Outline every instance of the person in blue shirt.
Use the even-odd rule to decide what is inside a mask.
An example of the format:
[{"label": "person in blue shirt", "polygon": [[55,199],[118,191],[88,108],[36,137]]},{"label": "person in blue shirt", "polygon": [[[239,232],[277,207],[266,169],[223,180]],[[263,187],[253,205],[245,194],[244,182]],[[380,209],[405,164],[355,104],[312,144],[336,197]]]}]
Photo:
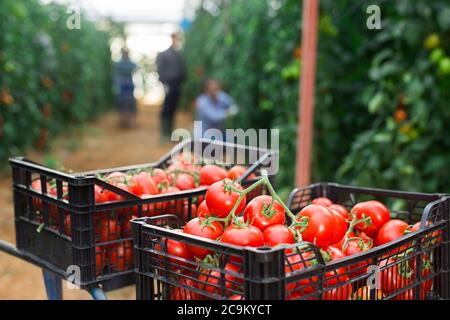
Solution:
[{"label": "person in blue shirt", "polygon": [[[209,129],[216,129],[220,131],[225,140],[224,126],[226,118],[233,113],[234,104],[232,98],[221,89],[220,83],[217,79],[209,78],[204,83],[203,93],[196,100],[196,119],[202,122],[201,137],[205,137],[205,132]],[[200,136],[200,132],[196,132],[196,137]]]},{"label": "person in blue shirt", "polygon": [[114,66],[114,82],[117,95],[117,103],[119,114],[119,125],[123,128],[135,127],[137,109],[134,94],[133,72],[136,70],[136,64],[132,62],[129,56],[129,52],[127,48],[123,48],[121,52],[121,58]]}]

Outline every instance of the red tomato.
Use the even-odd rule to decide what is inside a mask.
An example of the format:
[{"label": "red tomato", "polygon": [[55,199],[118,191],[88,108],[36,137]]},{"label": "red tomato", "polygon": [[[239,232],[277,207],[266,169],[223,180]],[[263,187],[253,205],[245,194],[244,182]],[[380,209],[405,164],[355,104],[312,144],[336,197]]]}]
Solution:
[{"label": "red tomato", "polygon": [[[215,240],[222,235],[223,231],[222,225],[217,220],[211,223],[207,223],[205,219],[201,218],[194,218],[187,223],[183,229],[184,233]],[[210,250],[199,246],[187,245],[188,250],[190,251],[193,256],[201,260],[205,258],[209,254],[214,253]]]},{"label": "red tomato", "polygon": [[193,176],[189,174],[181,173],[176,176],[176,180],[175,185],[179,190],[186,190],[193,189],[196,187],[195,180]]},{"label": "red tomato", "polygon": [[[163,203],[163,207],[164,213],[169,214],[176,214],[182,211],[183,209],[183,200],[181,199],[177,199],[175,200],[169,200]],[[161,189],[161,194],[163,194],[176,193],[180,191],[177,187],[174,187],[171,186]]]},{"label": "red tomato", "polygon": [[392,219],[383,224],[379,230],[376,237],[375,242],[376,245],[379,246],[383,244],[388,243],[403,236],[405,232],[409,225],[405,221],[397,219]]},{"label": "red tomato", "polygon": [[413,299],[413,293],[412,289],[406,290],[402,289],[412,284],[414,271],[410,268],[407,268],[406,262],[396,262],[396,259],[391,257],[392,258],[387,258],[381,261],[378,265],[379,269],[384,268],[380,273],[381,291],[387,296],[391,295],[399,291],[404,291],[395,295],[394,300],[409,300]]},{"label": "red tomato", "polygon": [[162,184],[167,185],[171,183],[172,181],[171,177],[167,174],[166,174],[164,170],[159,168],[152,169],[151,176],[156,185]]},{"label": "red tomato", "polygon": [[265,244],[269,246],[273,247],[280,244],[292,244],[296,241],[295,240],[293,233],[288,227],[282,224],[275,224],[277,225],[272,225],[266,228],[263,233]]},{"label": "red tomato", "polygon": [[[431,278],[427,280],[422,280],[422,282],[420,286],[420,299],[424,300],[432,288],[433,284],[433,278]],[[423,258],[422,270],[421,275],[422,279],[424,279],[429,276],[433,270],[433,266],[430,260],[428,259],[426,254]],[[415,258],[414,261],[416,260]]]},{"label": "red tomato", "polygon": [[[286,275],[290,274],[311,266],[317,262],[314,257],[313,253],[310,251],[306,252],[295,252],[294,254],[287,256],[287,262],[285,266],[285,271]],[[286,284],[286,290],[291,291],[298,288],[298,291],[291,293],[292,298],[298,298],[305,294],[311,293],[315,290],[314,285],[318,280],[318,276],[311,276],[313,277],[304,278],[297,281]]]},{"label": "red tomato", "polygon": [[111,245],[109,249],[109,257],[110,265],[113,270],[121,271],[130,270],[133,264],[133,247],[132,242],[128,241],[127,242]]},{"label": "red tomato", "polygon": [[[262,231],[266,228],[271,225],[278,224],[284,224],[285,220],[285,213],[283,208],[278,201],[272,199],[272,197],[268,195],[262,195],[255,198],[248,203],[244,210],[244,220],[249,222],[252,225],[258,228]],[[272,202],[272,206],[269,210],[269,208]]]},{"label": "red tomato", "polygon": [[419,231],[421,223],[420,221],[418,222],[413,225],[408,226],[407,230],[405,230],[405,233],[410,232],[414,232]]},{"label": "red tomato", "polygon": [[66,214],[64,221],[64,234],[68,236],[71,236],[71,221],[70,214]]},{"label": "red tomato", "polygon": [[362,223],[356,225],[355,228],[356,230],[363,231],[370,237],[374,237],[383,224],[390,220],[390,215],[389,211],[381,202],[374,200],[368,201],[356,204],[352,209],[352,214],[356,215],[356,219],[361,219],[364,217],[370,217],[370,222],[365,225]]},{"label": "red tomato", "polygon": [[257,247],[264,246],[264,237],[261,231],[257,228],[251,225],[242,227],[232,224],[226,228],[223,233],[221,239],[222,242],[242,246]]},{"label": "red tomato", "polygon": [[114,192],[109,190],[105,190],[104,192],[105,192],[107,199],[107,201],[115,201],[119,200],[120,196]]},{"label": "red tomato", "polygon": [[352,287],[351,283],[346,283],[341,286],[325,291],[323,295],[323,299],[326,300],[349,300],[352,294]]},{"label": "red tomato", "polygon": [[[164,208],[163,204],[154,202],[150,203],[142,204],[142,216],[154,216],[158,214],[163,214]],[[150,194],[145,194],[145,193],[140,195],[141,200],[142,199],[150,199],[154,197],[154,195]],[[133,207],[133,214],[137,216],[138,212],[137,207]]]},{"label": "red tomato", "polygon": [[100,242],[106,242],[116,240],[120,235],[121,227],[117,223],[115,219],[109,219],[102,217],[101,219],[99,218],[96,219],[96,224],[95,226],[96,234],[100,234]]},{"label": "red tomato", "polygon": [[200,217],[207,217],[212,215],[208,208],[205,200],[203,200],[200,204],[197,211],[197,216]]},{"label": "red tomato", "polygon": [[225,279],[227,283],[227,287],[234,288],[243,284],[243,271],[239,265],[232,263],[234,262],[230,262],[225,265],[224,271],[225,269]]},{"label": "red tomato", "polygon": [[[42,201],[41,199],[36,197],[32,197],[32,202],[33,210],[36,211],[40,211],[42,208]],[[37,180],[32,181],[31,186],[32,189],[40,193],[42,193],[42,187],[41,180],[39,179],[35,179]],[[49,188],[48,184],[47,186],[47,190]]]},{"label": "red tomato", "polygon": [[[40,179],[36,179],[32,181],[31,186],[32,189],[39,192],[42,192],[42,184]],[[48,186],[47,187],[48,189]]]},{"label": "red tomato", "polygon": [[177,281],[181,286],[180,287],[176,286],[172,286],[170,293],[170,300],[200,300],[201,296],[198,294],[190,290],[185,288],[185,287],[189,287],[194,288],[195,284],[193,280],[185,277],[179,277]]},{"label": "red tomato", "polygon": [[319,197],[312,200],[312,204],[321,205],[327,207],[333,204],[333,203],[329,198],[325,197]]},{"label": "red tomato", "polygon": [[330,207],[328,207],[329,210],[333,215],[335,219],[335,228],[332,241],[331,243],[336,243],[342,240],[345,235],[346,234],[348,225],[346,221],[342,215],[336,210]]},{"label": "red tomato", "polygon": [[197,217],[197,206],[195,203],[191,203],[190,207],[188,199],[183,199],[183,210],[176,215],[183,221],[187,221],[193,218]]},{"label": "red tomato", "polygon": [[131,217],[128,215],[122,215],[119,223],[121,224],[122,235],[122,239],[123,238],[131,237],[131,224],[130,220],[138,218],[138,215],[136,214],[132,214]]},{"label": "red tomato", "polygon": [[349,213],[347,209],[343,206],[338,204],[333,204],[329,206],[328,205],[328,209],[333,209],[337,211],[344,219],[346,221],[347,221],[349,217]]},{"label": "red tomato", "polygon": [[[48,184],[47,186],[47,189],[48,195],[52,196],[56,198],[58,197],[56,183],[52,184]],[[68,198],[68,185],[65,183],[63,183],[62,190],[62,198],[67,200]]]},{"label": "red tomato", "polygon": [[105,177],[105,180],[109,183],[115,184],[120,183],[126,183],[128,179],[128,175],[123,172],[112,172]]},{"label": "red tomato", "polygon": [[[113,192],[108,192],[107,196],[110,201],[122,200],[123,198],[123,196],[116,194]],[[117,183],[116,186],[117,187],[127,192],[132,193],[133,193],[129,186],[123,183]]]},{"label": "red tomato", "polygon": [[94,189],[95,203],[100,203],[107,202],[108,200],[107,192],[101,187],[95,184]]},{"label": "red tomato", "polygon": [[225,280],[225,292],[222,292],[222,287],[221,282],[223,278],[221,273],[219,271],[211,270],[202,270],[198,277],[197,286],[200,290],[204,291],[209,294],[227,295],[229,291],[226,289],[232,289],[232,284]]},{"label": "red tomato", "polygon": [[356,232],[351,232],[351,233],[347,235],[347,237],[345,237],[339,242],[335,244],[332,245],[342,250],[343,245],[346,239],[347,238],[359,238],[363,241],[363,245],[367,247],[373,247],[373,242],[372,238],[368,237],[364,232],[360,232],[354,233]]},{"label": "red tomato", "polygon": [[[235,166],[234,166],[228,170],[227,177],[232,180],[237,180],[243,176],[246,172],[248,169],[248,168],[244,166],[237,165]],[[246,181],[247,180],[251,180],[256,178],[256,175],[252,173],[247,177]]]},{"label": "red tomato", "polygon": [[206,199],[205,194],[200,194],[202,195],[199,195],[198,194],[197,199],[196,203],[200,203],[204,201]]},{"label": "red tomato", "polygon": [[324,254],[326,259],[325,260],[326,262],[331,261],[335,261],[344,258],[345,256],[341,249],[334,246],[328,246],[325,251]]},{"label": "red tomato", "polygon": [[226,178],[227,176],[227,171],[223,168],[216,165],[204,165],[200,170],[200,185],[211,185],[216,182],[220,181]]},{"label": "red tomato", "polygon": [[174,154],[172,158],[174,164],[176,164],[185,168],[189,168],[190,167],[196,162],[196,158],[194,154],[192,153],[186,153],[181,152],[175,156]]},{"label": "red tomato", "polygon": [[132,183],[132,187],[131,187],[134,194],[138,195],[145,194],[159,194],[159,190],[157,186],[151,176],[148,172],[143,171],[131,178]]},{"label": "red tomato", "polygon": [[245,299],[242,295],[238,294],[236,294],[231,296],[230,296],[229,300],[245,300]]},{"label": "red tomato", "polygon": [[[155,244],[155,249],[161,251],[166,251],[169,255],[174,256],[187,260],[187,261],[181,261],[175,258],[169,258],[169,262],[171,265],[171,269],[178,269],[181,267],[195,268],[189,261],[194,261],[194,258],[192,254],[188,249],[186,244],[182,242],[171,239],[167,239],[162,238],[161,243]],[[163,248],[167,248],[164,250]]]},{"label": "red tomato", "polygon": [[305,207],[301,210],[297,216],[298,221],[303,217],[308,217],[308,224],[306,228],[302,233],[302,237],[304,241],[308,241],[315,244],[320,247],[325,247],[333,243],[335,237],[335,233],[336,219],[334,214],[324,206],[312,204]]},{"label": "red tomato", "polygon": [[[346,271],[345,267],[341,268],[336,269],[338,270],[333,270],[327,271],[325,275],[326,279],[324,286],[329,287],[334,286],[340,283],[343,283],[349,280],[349,277]],[[335,261],[339,260],[344,258],[345,256],[341,250],[333,246],[329,246],[323,254],[326,262]]]},{"label": "red tomato", "polygon": [[105,258],[105,254],[103,250],[98,246],[95,247],[96,267],[96,271],[97,275],[101,274],[106,264]]},{"label": "red tomato", "polygon": [[[191,204],[191,217],[188,217],[188,213],[189,207],[188,203],[189,203],[186,199],[185,202],[185,207],[184,205],[185,212],[185,216],[188,218],[194,218],[198,216],[197,211],[197,205],[194,203]],[[186,218],[185,220],[187,220]]]},{"label": "red tomato", "polygon": [[[238,184],[229,179],[224,179],[224,180],[216,182],[209,187],[206,193],[206,202],[209,209],[215,216],[223,218],[227,216],[230,212],[236,203],[239,197],[239,193],[227,189],[231,186],[242,190],[242,187]],[[244,196],[236,211],[236,215],[240,214],[243,210],[245,206],[246,198]]]},{"label": "red tomato", "polygon": [[[349,240],[346,247],[341,249],[345,256],[349,256],[363,252],[369,250],[372,246],[372,241],[365,241],[363,237],[360,237],[360,239],[353,239]],[[371,259],[367,261],[361,261],[357,263],[351,265],[348,269],[352,271],[350,275],[352,277],[358,276],[363,274],[367,272],[367,267],[370,263]],[[352,236],[348,237],[352,239]],[[343,239],[343,244],[345,241]]]}]

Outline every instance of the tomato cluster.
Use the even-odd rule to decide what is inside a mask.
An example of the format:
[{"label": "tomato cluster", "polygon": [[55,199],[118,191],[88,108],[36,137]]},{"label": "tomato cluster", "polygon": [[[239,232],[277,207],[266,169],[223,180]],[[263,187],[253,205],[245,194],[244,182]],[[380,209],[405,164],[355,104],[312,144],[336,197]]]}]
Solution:
[{"label": "tomato cluster", "polygon": [[[133,264],[133,253],[131,241],[125,240],[131,238],[131,230],[130,219],[140,216],[154,216],[164,214],[176,214],[186,221],[188,216],[197,217],[197,202],[203,200],[205,196],[199,196],[197,201],[189,201],[186,197],[174,200],[165,200],[132,207],[125,207],[113,210],[102,211],[100,206],[96,211],[94,219],[94,227],[96,243],[96,262],[97,274],[101,274],[107,268],[112,271],[124,271],[130,269]],[[116,187],[143,199],[148,199],[156,195],[176,193],[212,184],[225,178],[236,180],[242,177],[246,172],[248,167],[237,165],[228,170],[220,166],[211,164],[203,165],[196,165],[194,156],[189,154],[180,154],[168,162],[170,164],[165,168],[152,168],[147,170],[133,171],[117,171],[98,176],[100,179]],[[47,227],[56,231],[62,226],[63,234],[70,237],[72,232],[71,227],[71,219],[69,211],[59,208],[55,204],[44,202],[39,197],[32,197],[32,203],[37,222],[44,225],[43,206],[47,206],[48,218],[45,222]],[[125,200],[124,196],[114,190],[95,185],[94,190],[95,204],[99,205],[110,202],[119,202]],[[54,179],[46,184],[46,195],[57,198],[58,194],[56,183]],[[31,189],[40,193],[44,191],[40,178],[32,181]],[[68,183],[62,183],[62,197],[59,193],[61,200],[68,200]],[[255,178],[255,174],[249,174],[249,179]],[[200,213],[205,209],[200,208]]]},{"label": "tomato cluster", "polygon": [[[303,241],[309,242],[317,246],[326,263],[337,261],[398,239],[408,233],[418,231],[420,224],[410,225],[401,219],[392,219],[389,211],[383,203],[373,200],[356,203],[351,210],[324,197],[314,199],[294,216],[276,194],[258,196],[247,202],[246,197],[252,186],[244,190],[239,184],[232,180],[226,178],[212,184],[207,190],[205,200],[199,204],[198,216],[190,220],[179,232],[220,242],[245,247],[253,247],[287,245]],[[377,264],[381,274],[381,285],[378,298],[397,295],[395,299],[413,299],[412,289],[405,292],[401,289],[417,276],[415,258],[405,258],[410,252],[412,244],[403,246],[396,251],[377,259],[373,258],[326,272],[322,299],[338,300],[357,299],[366,299],[368,295],[363,288],[354,288],[351,280],[368,273],[368,265]],[[236,298],[236,289],[242,289],[242,258],[230,255],[226,261],[223,273],[216,270],[223,267],[221,255],[208,248],[179,241],[166,241],[167,251],[170,255],[183,259],[170,259],[172,268],[182,275],[188,273],[190,285],[210,294],[225,295],[229,298]],[[286,249],[286,275],[313,265],[318,262],[312,251],[304,251],[297,249]],[[298,299],[317,290],[314,286],[318,280],[318,276],[311,277],[286,284],[287,299]],[[432,267],[431,254],[424,258],[422,265],[422,277],[429,275]],[[427,279],[420,287],[422,299],[431,288],[432,281]],[[241,276],[230,276],[230,270],[241,274]],[[225,278],[225,288],[221,284],[221,276]],[[195,268],[197,261],[202,261],[201,267]],[[201,296],[188,293],[190,297],[201,298]],[[185,268],[186,261],[190,261],[190,268]],[[173,297],[181,297],[176,290]]]},{"label": "tomato cluster", "polygon": [[[391,219],[391,214],[384,204],[376,200],[372,200],[356,203],[349,212],[345,207],[333,203],[330,199],[322,197],[314,199],[311,204],[303,208],[297,215],[299,221],[306,219],[306,226],[301,226],[301,235],[304,240],[315,244],[319,247],[326,262],[334,261],[366,251],[376,246],[380,246],[398,239],[410,232],[419,231],[420,221],[413,226],[400,219]],[[413,243],[409,243],[389,252],[375,261],[370,259],[352,264],[345,268],[329,271],[326,275],[325,287],[330,287],[339,283],[343,285],[325,291],[323,298],[336,300],[359,299],[368,299],[372,295],[377,294],[376,300],[388,296],[395,299],[404,300],[410,300],[414,298],[412,288],[405,291],[401,289],[412,283],[417,275],[416,270],[415,258],[411,256]],[[376,293],[366,288],[360,288],[354,293],[350,279],[366,274],[368,265],[377,264],[381,281],[381,286]],[[425,277],[430,274],[432,266],[431,255],[426,255],[422,265],[421,276]],[[432,280],[428,280],[421,283],[420,290],[420,297],[422,300],[432,287]],[[412,257],[407,259],[408,255]]]}]

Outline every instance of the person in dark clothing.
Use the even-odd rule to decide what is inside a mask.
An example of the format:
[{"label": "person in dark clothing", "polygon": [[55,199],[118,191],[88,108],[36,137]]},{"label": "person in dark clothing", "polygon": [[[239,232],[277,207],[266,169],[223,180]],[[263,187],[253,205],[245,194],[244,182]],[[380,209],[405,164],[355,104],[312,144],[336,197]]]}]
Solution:
[{"label": "person in dark clothing", "polygon": [[[210,78],[205,81],[203,92],[196,100],[196,117],[198,121],[201,121],[201,132],[199,131],[195,132],[195,136],[205,138],[205,136],[210,129],[216,129],[220,131],[225,138],[225,121],[228,116],[232,115],[234,111],[237,107],[235,106],[232,98],[222,90],[220,82],[214,78]],[[211,138],[208,135],[207,138]]]},{"label": "person in dark clothing", "polygon": [[161,113],[161,139],[170,139],[173,126],[173,121],[181,91],[181,85],[185,77],[186,71],[183,57],[179,48],[179,42],[178,35],[174,33],[171,35],[172,41],[172,45],[166,50],[158,54],[156,61],[158,74],[159,74],[159,79],[163,84],[165,88],[165,97]]},{"label": "person in dark clothing", "polygon": [[136,64],[131,61],[129,57],[129,53],[127,49],[123,47],[121,54],[122,54],[121,58],[114,66],[114,80],[117,94],[117,103],[119,114],[119,127],[126,128],[134,127],[136,122],[136,112],[137,114],[136,101],[134,95],[133,73],[136,68]]}]

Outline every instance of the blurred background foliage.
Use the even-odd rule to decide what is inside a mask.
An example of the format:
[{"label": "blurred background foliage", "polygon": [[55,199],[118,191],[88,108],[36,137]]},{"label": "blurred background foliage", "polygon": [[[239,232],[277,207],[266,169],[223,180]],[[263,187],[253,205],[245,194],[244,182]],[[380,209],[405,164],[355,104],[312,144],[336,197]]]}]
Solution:
[{"label": "blurred background foliage", "polygon": [[[450,192],[450,181],[446,176],[450,163],[450,136],[448,132],[450,119],[450,3],[446,0],[398,0],[394,1],[358,0],[321,0],[316,90],[313,171],[313,181],[333,181],[358,185],[433,192]],[[229,127],[254,128],[280,128],[281,157],[279,183],[286,189],[293,186],[295,156],[299,68],[301,61],[301,1],[295,0],[231,1],[205,0],[186,36],[185,51],[189,75],[185,88],[185,103],[191,103],[200,92],[202,80],[210,75],[219,78],[241,108],[241,112],[230,121]],[[381,9],[381,30],[370,30],[365,26],[369,15],[366,11],[369,5],[378,5]]]},{"label": "blurred background foliage", "polygon": [[25,149],[32,148],[44,149],[55,134],[64,132],[100,114],[112,104],[111,81],[111,60],[108,30],[118,34],[120,28],[114,25],[103,24],[102,30],[92,22],[81,17],[80,29],[70,30],[65,24],[71,14],[65,6],[55,4],[41,5],[36,0],[1,0],[0,5],[0,163],[4,164],[9,156],[21,154]]}]

